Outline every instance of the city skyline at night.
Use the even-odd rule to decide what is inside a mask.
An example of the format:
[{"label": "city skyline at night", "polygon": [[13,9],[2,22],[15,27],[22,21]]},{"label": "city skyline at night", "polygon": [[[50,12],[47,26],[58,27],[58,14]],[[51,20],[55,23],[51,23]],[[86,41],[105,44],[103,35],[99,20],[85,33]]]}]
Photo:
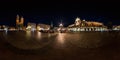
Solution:
[{"label": "city skyline at night", "polygon": [[108,22],[112,22],[114,26],[115,25],[119,25],[120,20],[119,15],[118,3],[114,4],[112,3],[114,2],[74,2],[76,1],[70,2],[46,2],[42,3],[41,1],[41,3],[33,2],[24,2],[20,1],[22,2],[17,3],[19,2],[12,2],[12,4],[7,2],[3,2],[9,5],[1,4],[0,6],[2,9],[0,11],[1,15],[0,13],[0,25],[6,24],[5,25],[15,26],[15,18],[18,13],[19,15],[24,17],[25,19],[25,25],[28,23],[26,22],[42,23],[46,24],[50,24],[49,22],[53,21],[54,26],[58,26],[62,19],[62,22],[63,20],[65,26],[69,26],[68,25],[73,23],[76,17],[81,17],[79,18],[84,19],[90,21],[94,21],[103,22],[106,26]]},{"label": "city skyline at night", "polygon": [[99,0],[92,0],[87,1],[83,0],[55,0],[36,0],[1,0],[0,3],[0,60],[120,60],[120,9],[120,2],[115,1],[111,0],[112,1],[103,0],[105,1]]}]

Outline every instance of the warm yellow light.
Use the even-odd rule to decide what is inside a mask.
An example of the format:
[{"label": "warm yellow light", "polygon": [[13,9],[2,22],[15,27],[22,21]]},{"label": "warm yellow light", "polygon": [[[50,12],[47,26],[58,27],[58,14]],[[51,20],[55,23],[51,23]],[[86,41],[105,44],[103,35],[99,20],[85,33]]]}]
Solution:
[{"label": "warm yellow light", "polygon": [[65,34],[59,33],[57,36],[57,43],[62,44],[66,43],[65,42]]},{"label": "warm yellow light", "polygon": [[37,34],[37,38],[40,39],[41,37],[41,32],[38,31]]}]

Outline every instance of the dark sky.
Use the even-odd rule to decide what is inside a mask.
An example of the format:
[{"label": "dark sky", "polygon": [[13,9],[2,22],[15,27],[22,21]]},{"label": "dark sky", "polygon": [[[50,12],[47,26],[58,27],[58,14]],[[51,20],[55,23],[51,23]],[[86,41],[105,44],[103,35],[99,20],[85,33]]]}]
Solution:
[{"label": "dark sky", "polygon": [[70,0],[66,1],[43,1],[45,2],[41,1],[42,2],[28,0],[28,1],[21,0],[19,1],[1,1],[0,4],[0,25],[4,25],[3,24],[7,25],[14,26],[15,24],[16,15],[19,14],[19,15],[24,17],[25,19],[25,24],[27,24],[27,22],[41,23],[50,24],[50,23],[52,20],[54,24],[56,27],[60,23],[61,19],[65,26],[66,26],[70,24],[74,23],[74,21],[76,17],[81,17],[79,18],[84,19],[90,21],[95,21],[104,22],[102,23],[106,24],[110,21],[113,22],[114,25],[119,25],[120,23],[120,9],[119,4],[120,6],[119,2],[105,1],[95,1],[97,2],[91,1],[84,2],[82,1],[68,1]]}]

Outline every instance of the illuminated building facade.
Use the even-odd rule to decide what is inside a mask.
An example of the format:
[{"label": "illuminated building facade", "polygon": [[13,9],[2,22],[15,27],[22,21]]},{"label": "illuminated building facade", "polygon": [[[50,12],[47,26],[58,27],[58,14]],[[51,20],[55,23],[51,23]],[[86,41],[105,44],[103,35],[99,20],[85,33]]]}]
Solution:
[{"label": "illuminated building facade", "polygon": [[18,30],[22,30],[24,26],[24,18],[22,17],[20,18],[18,14],[16,17],[16,27]]},{"label": "illuminated building facade", "polygon": [[106,28],[103,23],[91,21],[81,20],[81,19],[77,17],[74,24],[72,24],[68,26],[68,30],[77,31],[99,31],[106,30]]},{"label": "illuminated building facade", "polygon": [[37,26],[37,30],[49,30],[51,26],[46,24],[38,24]]},{"label": "illuminated building facade", "polygon": [[26,29],[30,31],[32,31],[36,30],[36,24],[34,23],[30,23],[30,22],[27,24],[27,28]]},{"label": "illuminated building facade", "polygon": [[77,17],[74,24],[67,26],[70,27],[100,27],[104,26],[103,23],[98,22],[90,21],[81,20],[81,19]]},{"label": "illuminated building facade", "polygon": [[113,30],[120,30],[120,25],[116,26],[113,26]]}]

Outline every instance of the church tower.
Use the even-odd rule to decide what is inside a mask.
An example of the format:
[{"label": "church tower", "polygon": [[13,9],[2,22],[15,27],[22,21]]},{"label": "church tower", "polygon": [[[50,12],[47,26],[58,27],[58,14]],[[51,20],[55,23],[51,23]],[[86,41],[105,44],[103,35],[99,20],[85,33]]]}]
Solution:
[{"label": "church tower", "polygon": [[24,29],[23,28],[24,22],[24,18],[22,17],[20,18],[18,14],[16,17],[16,28],[20,30]]},{"label": "church tower", "polygon": [[24,18],[22,17],[21,16],[20,23],[21,24],[23,25],[24,22]]},{"label": "church tower", "polygon": [[20,24],[19,23],[19,15],[17,15],[16,18],[16,25]]}]

